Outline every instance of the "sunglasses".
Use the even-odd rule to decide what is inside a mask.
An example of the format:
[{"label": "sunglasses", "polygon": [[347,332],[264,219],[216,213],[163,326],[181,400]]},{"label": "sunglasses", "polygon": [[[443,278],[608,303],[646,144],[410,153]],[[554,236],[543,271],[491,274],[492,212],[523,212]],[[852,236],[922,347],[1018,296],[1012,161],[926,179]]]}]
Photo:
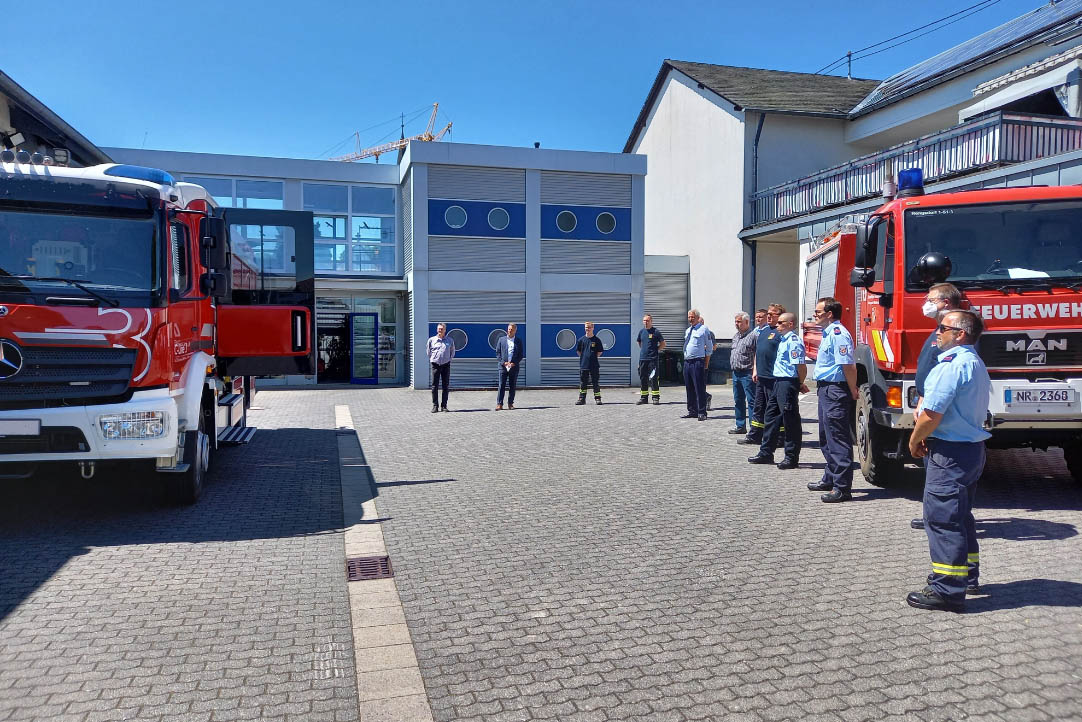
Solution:
[{"label": "sunglasses", "polygon": [[943,324],[939,324],[937,330],[941,333],[951,330],[955,331],[964,332],[964,329]]}]

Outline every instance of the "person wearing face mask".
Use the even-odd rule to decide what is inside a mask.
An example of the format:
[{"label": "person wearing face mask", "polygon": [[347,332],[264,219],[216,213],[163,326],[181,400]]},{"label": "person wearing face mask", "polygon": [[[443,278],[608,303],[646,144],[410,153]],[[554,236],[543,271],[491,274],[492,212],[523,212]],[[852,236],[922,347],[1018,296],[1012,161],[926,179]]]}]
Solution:
[{"label": "person wearing face mask", "polygon": [[[938,322],[943,314],[961,308],[961,294],[958,288],[949,283],[939,283],[930,287],[921,310],[925,316]],[[918,360],[915,378],[915,385],[919,398],[923,400],[926,380],[933,367],[937,364],[940,352],[936,343],[937,330],[933,329],[929,337],[922,345]],[[924,529],[924,520],[920,518],[911,520],[911,528]],[[917,409],[914,413],[914,420],[918,416],[920,405],[918,401]]]}]

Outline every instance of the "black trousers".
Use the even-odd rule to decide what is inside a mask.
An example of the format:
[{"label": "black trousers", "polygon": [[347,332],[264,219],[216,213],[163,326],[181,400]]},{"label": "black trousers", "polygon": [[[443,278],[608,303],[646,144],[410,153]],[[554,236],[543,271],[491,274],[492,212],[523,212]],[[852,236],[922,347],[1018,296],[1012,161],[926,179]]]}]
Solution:
[{"label": "black trousers", "polygon": [[825,460],[824,474],[821,481],[831,485],[836,489],[847,492],[851,490],[853,474],[852,466],[853,456],[852,436],[850,426],[850,418],[853,401],[845,382],[818,381],[817,386],[820,447]]},{"label": "black trousers", "polygon": [[450,362],[443,364],[432,363],[432,376],[431,380],[432,398],[433,407],[437,405],[438,393],[439,387],[442,386],[442,401],[439,405],[446,408],[449,390]]},{"label": "black trousers", "polygon": [[785,458],[797,459],[801,450],[801,435],[802,431],[799,407],[799,396],[800,383],[797,378],[780,377],[773,380],[773,388],[768,400],[764,420],[764,430],[760,450],[761,454],[772,456],[784,431],[784,440]]},{"label": "black trousers", "polygon": [[683,368],[687,399],[688,414],[699,415],[705,415],[707,411],[707,396],[705,382],[705,359],[701,358],[685,359]]},{"label": "black trousers", "polygon": [[502,406],[506,390],[508,403],[513,407],[515,398],[517,381],[520,365],[515,363],[509,371],[502,363],[499,367],[499,383],[497,399],[497,404]]},{"label": "black trousers", "polygon": [[752,405],[749,422],[748,438],[757,443],[761,442],[763,436],[765,412],[768,400],[772,389],[773,379],[764,377],[760,375],[759,380],[755,385],[754,403]]},{"label": "black trousers", "polygon": [[580,369],[580,398],[585,398],[588,386],[592,384],[594,399],[601,399],[601,393],[599,385],[599,368],[593,368],[591,369]]},{"label": "black trousers", "polygon": [[642,397],[647,397],[649,390],[654,397],[660,397],[660,376],[658,368],[658,360],[640,360],[638,368],[640,379],[640,392]]}]

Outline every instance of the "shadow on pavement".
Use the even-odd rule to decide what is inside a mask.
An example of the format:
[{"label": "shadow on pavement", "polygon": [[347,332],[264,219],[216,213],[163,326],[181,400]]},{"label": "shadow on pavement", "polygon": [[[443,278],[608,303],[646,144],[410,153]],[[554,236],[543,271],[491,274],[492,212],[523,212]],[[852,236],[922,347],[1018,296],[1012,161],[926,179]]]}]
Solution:
[{"label": "shadow on pavement", "polygon": [[966,612],[973,613],[1028,607],[1050,606],[1059,607],[1082,607],[1082,584],[1076,582],[1044,579],[1031,579],[999,584],[981,584],[982,595],[968,598],[966,604]]},{"label": "shadow on pavement", "polygon": [[1020,541],[1065,539],[1078,535],[1076,527],[1068,523],[1010,517],[1008,518],[979,518],[975,520],[978,537]]}]

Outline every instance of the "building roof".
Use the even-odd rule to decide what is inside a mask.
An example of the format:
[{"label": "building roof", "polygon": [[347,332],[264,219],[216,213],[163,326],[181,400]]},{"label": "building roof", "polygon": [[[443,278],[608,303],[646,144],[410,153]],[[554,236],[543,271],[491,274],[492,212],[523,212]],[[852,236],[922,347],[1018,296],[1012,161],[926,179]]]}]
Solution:
[{"label": "building roof", "polygon": [[669,72],[674,69],[684,74],[743,110],[842,118],[870,92],[879,85],[879,81],[835,76],[709,64],[665,59],[624,148],[624,152],[630,152],[655,102]]},{"label": "building roof", "polygon": [[855,118],[932,87],[1040,43],[1061,41],[1082,33],[1082,0],[1053,0],[1028,13],[975,37],[886,79],[852,110],[850,117]]}]

